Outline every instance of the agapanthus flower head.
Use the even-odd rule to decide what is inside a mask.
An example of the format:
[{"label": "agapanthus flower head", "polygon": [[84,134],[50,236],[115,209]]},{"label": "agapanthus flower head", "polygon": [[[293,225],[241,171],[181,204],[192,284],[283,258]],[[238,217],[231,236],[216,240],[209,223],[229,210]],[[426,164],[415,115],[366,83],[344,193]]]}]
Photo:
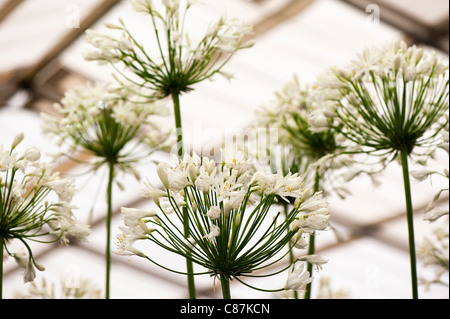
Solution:
[{"label": "agapanthus flower head", "polygon": [[59,145],[65,147],[63,152],[71,155],[76,151],[86,152],[94,157],[90,162],[92,168],[96,169],[106,163],[112,162],[120,171],[132,171],[135,164],[156,150],[168,147],[169,132],[165,132],[157,125],[157,119],[168,114],[164,104],[160,103],[140,103],[136,100],[130,101],[133,97],[129,94],[110,90],[109,83],[96,83],[87,85],[67,91],[60,103],[55,104],[55,109],[59,115],[52,115],[45,113],[40,114],[43,120],[42,128],[44,133],[56,138]]},{"label": "agapanthus flower head", "polygon": [[403,41],[396,41],[384,47],[367,49],[347,66],[331,68],[316,81],[321,93],[328,98],[320,110],[328,120],[328,125],[335,127],[350,140],[363,147],[365,152],[382,156],[392,160],[402,149],[412,156],[414,149],[434,147],[439,143],[439,132],[449,121],[441,121],[449,110],[448,93],[449,76],[448,71],[448,61],[439,58],[435,52],[430,53],[416,46],[407,46]]},{"label": "agapanthus flower head", "polygon": [[[252,32],[252,28],[239,20],[221,18],[209,27],[198,41],[194,41],[185,28],[185,21],[188,16],[188,12],[195,2],[191,0],[179,0],[175,1],[163,0],[154,1],[146,0],[139,0],[131,2],[133,9],[140,13],[149,15],[151,26],[154,30],[157,49],[150,51],[145,49],[145,44],[140,43],[120,19],[119,24],[105,24],[108,28],[116,34],[109,34],[88,29],[86,40],[95,48],[85,52],[84,56],[86,60],[99,62],[103,64],[110,63],[121,75],[116,79],[125,87],[132,91],[136,87],[149,89],[151,93],[145,96],[149,100],[161,99],[174,93],[178,94],[191,91],[194,85],[219,73],[228,76],[222,69],[231,57],[238,51],[253,46],[253,41],[247,41],[246,37]],[[118,71],[121,66],[125,66],[126,72]]]},{"label": "agapanthus flower head", "polygon": [[359,153],[368,155],[376,160],[382,169],[396,159],[401,163],[405,193],[406,212],[409,238],[409,246],[411,269],[412,297],[418,299],[418,293],[412,197],[409,179],[409,160],[417,156],[424,157],[430,154],[442,144],[440,132],[449,124],[445,116],[449,111],[449,82],[448,61],[438,58],[435,52],[430,53],[416,46],[408,46],[402,41],[396,41],[382,48],[367,49],[348,65],[343,67],[334,67],[318,80],[317,87],[333,106],[329,108],[329,103],[324,104],[322,111],[330,126],[334,127],[349,140],[360,146]]},{"label": "agapanthus flower head", "polygon": [[[282,175],[269,173],[258,172],[251,161],[245,159],[238,151],[223,152],[222,160],[216,163],[213,159],[196,155],[187,155],[173,164],[158,164],[158,175],[165,190],[159,190],[148,182],[143,192],[149,198],[154,199],[158,209],[155,215],[139,218],[134,211],[127,209],[122,210],[125,226],[120,227],[122,234],[118,235],[119,239],[117,253],[124,255],[134,254],[146,258],[159,265],[149,248],[148,253],[134,247],[135,241],[146,241],[160,246],[182,256],[189,256],[193,262],[206,268],[205,274],[239,280],[243,276],[249,275],[254,271],[272,265],[286,256],[286,248],[306,248],[296,243],[302,240],[301,232],[308,233],[314,230],[314,224],[325,230],[329,216],[326,201],[322,196],[309,196],[309,191],[303,188],[302,178],[295,174]],[[298,202],[286,216],[274,211],[277,198],[298,198]],[[314,215],[322,216],[321,222],[298,224],[299,220],[319,220]],[[189,223],[189,233],[184,235],[184,226]]]},{"label": "agapanthus flower head", "polygon": [[317,104],[323,101],[317,101],[318,94],[312,94],[313,88],[302,88],[296,75],[294,78],[285,85],[282,90],[275,93],[275,100],[268,106],[261,108],[257,114],[259,125],[267,127],[278,128],[280,141],[284,145],[290,145],[313,161],[316,161],[326,155],[337,153],[342,148],[341,141],[342,137],[336,130],[332,128],[317,130],[317,126],[310,125],[312,122],[320,123],[320,118],[315,111]]},{"label": "agapanthus flower head", "polygon": [[297,267],[293,266],[291,272],[289,273],[287,281],[285,287],[286,290],[291,290],[303,292],[305,291],[307,285],[313,281],[313,277],[311,277],[309,272],[305,270],[305,264],[302,263],[299,267]]},{"label": "agapanthus flower head", "polygon": [[[70,204],[76,190],[71,179],[61,177],[60,172],[53,171],[49,164],[41,161],[40,151],[35,147],[29,147],[20,153],[16,151],[23,138],[23,134],[19,133],[14,140],[10,149],[5,149],[4,145],[0,145],[0,236],[2,244],[0,248],[16,259],[24,269],[24,281],[32,281],[35,277],[35,268],[41,270],[45,269],[35,261],[28,242],[33,241],[43,243],[51,243],[60,240],[62,244],[67,245],[71,236],[85,239],[90,233],[89,226],[79,223],[73,213],[74,207]],[[9,250],[9,246],[14,241],[22,242],[26,249],[25,253],[15,253]]]},{"label": "agapanthus flower head", "polygon": [[341,183],[334,183],[341,176],[335,173],[344,167],[346,171],[356,163],[351,154],[358,146],[347,140],[340,132],[340,125],[333,127],[329,124],[328,115],[323,113],[324,109],[329,107],[326,100],[321,91],[314,87],[301,87],[298,76],[294,75],[293,79],[287,82],[282,90],[275,92],[275,99],[270,103],[257,111],[257,127],[263,127],[269,130],[277,130],[278,143],[273,143],[267,151],[270,155],[270,165],[274,171],[298,173],[304,176],[306,184],[314,185],[317,181],[321,180],[320,188],[325,191],[335,191],[343,194]]}]

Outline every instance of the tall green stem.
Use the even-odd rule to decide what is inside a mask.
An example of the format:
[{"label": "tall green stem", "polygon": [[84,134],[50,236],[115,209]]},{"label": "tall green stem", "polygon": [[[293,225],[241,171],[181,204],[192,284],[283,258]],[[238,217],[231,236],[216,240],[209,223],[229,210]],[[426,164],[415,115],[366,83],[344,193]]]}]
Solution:
[{"label": "tall green stem", "polygon": [[177,93],[172,93],[172,98],[174,106],[175,127],[176,131],[177,141],[177,150],[178,156],[181,160],[182,159],[184,154],[183,137],[182,130],[182,125],[181,112],[179,94]]},{"label": "tall green stem", "polygon": [[409,154],[406,148],[401,149],[401,161],[403,172],[403,177],[405,193],[406,210],[408,229],[409,246],[410,254],[411,275],[412,291],[412,295],[413,299],[418,299],[418,283],[417,279],[416,258],[415,240],[414,233],[413,212],[411,192],[409,172],[408,161],[408,156]]},{"label": "tall green stem", "polygon": [[[284,213],[286,218],[288,217],[289,209],[289,203],[285,202],[283,203],[284,209]],[[292,248],[291,250],[290,248],[289,254],[290,264],[293,264],[295,260],[295,259]],[[295,289],[294,292],[294,299],[298,299],[298,293]]]},{"label": "tall green stem", "polygon": [[[313,255],[315,252],[315,233],[311,233],[309,238],[308,255]],[[315,175],[314,187],[313,192],[316,193],[320,190],[320,177],[319,170],[317,167]],[[309,283],[306,288],[304,299],[311,299],[312,285],[312,283]],[[313,274],[313,265],[309,262],[307,266],[307,271],[309,272],[312,277]]]},{"label": "tall green stem", "polygon": [[223,299],[231,299],[230,287],[229,280],[226,276],[222,275],[220,275],[221,284]]},{"label": "tall green stem", "polygon": [[110,242],[111,240],[111,229],[112,207],[112,190],[114,175],[114,162],[110,160],[109,165],[109,172],[107,192],[107,216],[106,225],[107,229],[106,246],[106,273],[105,294],[105,298],[108,299],[110,298],[110,278],[111,256]]},{"label": "tall green stem", "polygon": [[[183,158],[184,154],[182,127],[180,104],[179,93],[175,92],[171,94],[174,106],[174,112],[176,129],[177,141],[177,146],[178,156],[180,160]],[[189,297],[191,299],[196,299],[196,293],[194,277],[193,272],[193,264],[191,260],[187,257],[186,262],[188,283]],[[187,239],[189,236],[189,223],[188,212],[185,206],[183,208],[184,230],[184,234]],[[189,254],[189,252],[186,253]]]}]

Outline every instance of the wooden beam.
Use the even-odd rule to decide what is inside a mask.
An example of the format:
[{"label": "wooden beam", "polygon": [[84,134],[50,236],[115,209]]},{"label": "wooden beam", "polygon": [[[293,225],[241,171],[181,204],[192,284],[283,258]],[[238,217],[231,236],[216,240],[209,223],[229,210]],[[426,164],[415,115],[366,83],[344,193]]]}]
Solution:
[{"label": "wooden beam", "polygon": [[24,76],[23,81],[28,82],[32,80],[34,76],[56,58],[77,39],[90,27],[96,22],[111,9],[116,5],[122,1],[120,0],[104,0],[96,6],[89,15],[82,20],[79,28],[73,28],[67,35],[62,38],[60,42],[50,49],[46,55],[39,60],[36,64],[29,68]]},{"label": "wooden beam", "polygon": [[367,7],[370,5],[377,5],[380,9],[380,20],[404,33],[405,37],[416,44],[420,43],[436,47],[449,54],[448,46],[442,44],[442,37],[446,36],[449,30],[448,23],[449,19],[448,16],[441,21],[436,21],[436,24],[431,25],[421,21],[416,17],[400,10],[391,4],[374,0],[341,0],[341,1],[365,12]]},{"label": "wooden beam", "polygon": [[21,71],[20,75],[13,80],[6,84],[0,82],[0,87],[7,86],[8,90],[0,89],[0,105],[4,104],[18,89],[23,88],[32,91],[33,82],[37,74],[50,64],[67,48],[87,30],[91,26],[116,5],[122,1],[120,0],[102,0],[80,23],[80,27],[72,29],[66,35],[62,37],[61,41],[53,47],[37,62],[33,65]]},{"label": "wooden beam", "polygon": [[273,29],[282,23],[296,16],[314,2],[316,0],[292,0],[285,5],[285,6],[274,12],[264,20],[259,22],[254,28],[254,32],[253,37],[257,37]]},{"label": "wooden beam", "polygon": [[16,8],[17,8],[25,1],[23,0],[10,0],[4,4],[0,9],[0,25],[4,19],[5,20]]}]

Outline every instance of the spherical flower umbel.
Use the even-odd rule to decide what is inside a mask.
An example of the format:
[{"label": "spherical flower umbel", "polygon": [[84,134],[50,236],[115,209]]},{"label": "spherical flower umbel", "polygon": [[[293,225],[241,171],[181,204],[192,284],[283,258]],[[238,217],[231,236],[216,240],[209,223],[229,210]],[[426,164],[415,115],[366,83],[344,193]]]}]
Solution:
[{"label": "spherical flower umbel", "polygon": [[265,127],[277,128],[280,140],[283,145],[292,145],[294,151],[300,152],[302,156],[308,157],[312,163],[326,155],[338,153],[345,146],[340,143],[343,137],[333,128],[317,130],[317,126],[311,124],[311,122],[319,123],[320,121],[315,111],[317,104],[323,101],[317,101],[319,95],[313,94],[314,88],[301,87],[298,77],[294,76],[292,80],[286,83],[282,90],[275,92],[275,99],[268,105],[261,108],[257,113],[258,125]]},{"label": "spherical flower umbel", "polygon": [[[449,95],[449,82],[448,61],[438,58],[436,52],[428,53],[423,49],[416,46],[407,46],[405,42],[396,41],[382,48],[367,49],[348,65],[343,68],[332,68],[319,78],[317,84],[319,92],[326,97],[326,101],[318,111],[322,113],[330,126],[334,127],[349,140],[360,146],[360,153],[372,155],[382,164],[381,169],[397,158],[402,166],[409,240],[411,269],[412,297],[418,299],[418,293],[412,197],[409,176],[409,159],[417,156],[426,157],[441,146],[444,129],[448,127]],[[429,173],[422,172],[416,176],[421,178]]]},{"label": "spherical flower umbel", "polygon": [[[224,156],[220,164],[211,159],[187,154],[173,165],[165,164],[159,166],[158,174],[166,190],[155,191],[156,187],[147,182],[143,194],[152,194],[146,197],[154,199],[159,209],[155,216],[139,218],[134,211],[127,209],[122,210],[125,227],[120,227],[123,233],[118,235],[118,254],[128,255],[135,250],[135,254],[161,266],[149,248],[148,252],[142,250],[142,242],[137,253],[134,245],[137,240],[155,244],[181,256],[188,256],[197,264],[208,269],[203,273],[219,277],[224,288],[227,282],[234,279],[243,282],[241,277],[250,276],[254,271],[264,269],[284,258],[293,247],[306,247],[296,243],[303,238],[298,234],[314,231],[315,224],[323,231],[328,223],[327,204],[323,196],[309,196],[309,191],[303,188],[302,178],[296,175],[283,176],[258,172],[249,160],[244,160],[238,152],[235,157]],[[292,197],[300,200],[285,217],[275,210],[277,197],[288,200]],[[298,224],[299,220],[312,219],[315,214],[322,216],[321,223]],[[189,223],[189,232],[186,237],[183,231],[185,223]],[[164,268],[180,273],[180,271],[164,266]],[[129,222],[130,218],[135,219],[133,223]],[[224,297],[229,297],[225,290]]]},{"label": "spherical flower umbel", "polygon": [[[72,212],[74,208],[70,203],[76,190],[71,179],[61,177],[59,172],[53,171],[47,163],[41,161],[40,151],[35,147],[30,147],[21,153],[15,152],[23,138],[23,134],[19,133],[13,141],[11,148],[7,149],[0,144],[0,250],[15,258],[24,269],[24,282],[33,281],[36,275],[35,268],[44,271],[44,267],[36,262],[29,242],[52,243],[60,240],[63,245],[67,245],[72,235],[84,240],[90,233],[89,226],[79,223]],[[19,242],[26,248],[24,252],[14,253],[9,246],[14,242]],[[4,258],[0,258],[1,263]]]},{"label": "spherical flower umbel", "polygon": [[386,158],[392,160],[403,150],[410,156],[421,147],[435,147],[440,141],[439,131],[446,126],[449,120],[444,120],[449,108],[448,95],[448,62],[438,58],[435,52],[427,53],[421,48],[414,46],[408,47],[403,41],[396,41],[382,48],[367,49],[347,66],[340,68],[332,68],[317,80],[318,89],[328,98],[316,112],[326,115],[327,122],[352,141],[362,146],[363,151],[382,156],[391,155]]},{"label": "spherical flower umbel", "polygon": [[67,91],[60,103],[55,104],[56,116],[45,113],[40,114],[43,121],[42,128],[44,133],[56,139],[58,144],[64,148],[61,153],[71,155],[78,150],[94,156],[94,160],[90,160],[89,165],[94,170],[112,161],[116,170],[135,173],[133,166],[141,160],[146,158],[156,150],[165,148],[170,132],[164,132],[157,124],[156,119],[169,113],[162,103],[146,103],[134,101],[130,103],[131,95],[123,92],[111,92],[109,83],[86,84],[86,85]]},{"label": "spherical flower umbel", "polygon": [[294,265],[293,268],[288,276],[288,277],[285,288],[287,290],[301,291],[300,292],[304,291],[307,285],[312,282],[313,278],[311,276],[310,278],[310,273],[304,269],[304,264],[302,264],[298,267],[294,269]]},{"label": "spherical flower umbel", "polygon": [[148,15],[153,29],[157,46],[156,50],[147,50],[144,44],[138,41],[121,19],[118,24],[107,23],[106,27],[118,35],[88,29],[86,40],[93,48],[84,53],[85,60],[96,61],[102,64],[111,64],[117,71],[119,83],[128,89],[133,91],[136,87],[148,89],[149,94],[143,96],[150,100],[160,99],[173,94],[180,94],[191,91],[195,84],[211,78],[216,74],[229,75],[221,70],[231,57],[238,51],[252,46],[254,42],[246,40],[246,36],[252,32],[252,28],[246,24],[236,19],[228,19],[221,18],[207,29],[202,37],[198,42],[194,42],[185,29],[185,20],[194,1],[190,0],[162,1],[137,0],[132,2],[132,8],[139,13]]}]

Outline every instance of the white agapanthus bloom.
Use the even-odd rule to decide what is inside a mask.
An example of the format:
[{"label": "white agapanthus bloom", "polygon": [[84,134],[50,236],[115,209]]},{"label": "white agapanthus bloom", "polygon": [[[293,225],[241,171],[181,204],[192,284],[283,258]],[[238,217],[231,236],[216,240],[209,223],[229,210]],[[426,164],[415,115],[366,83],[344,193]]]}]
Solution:
[{"label": "white agapanthus bloom", "polygon": [[429,176],[438,173],[434,170],[429,169],[425,168],[421,168],[423,169],[411,170],[410,172],[411,176],[415,178],[416,180],[421,181],[422,181],[428,178]]},{"label": "white agapanthus bloom", "polygon": [[131,3],[133,9],[138,12],[148,13],[152,11],[153,9],[153,0],[132,0]]},{"label": "white agapanthus bloom", "polygon": [[[15,258],[19,265],[24,268],[24,282],[33,281],[36,275],[35,269],[41,270],[45,268],[35,261],[29,242],[51,243],[59,239],[62,245],[68,245],[70,237],[77,237],[81,239],[86,239],[90,232],[89,226],[79,223],[73,213],[74,207],[70,204],[76,190],[71,179],[61,178],[60,174],[52,170],[49,164],[41,161],[41,153],[37,147],[28,147],[21,154],[16,151],[25,136],[20,132],[15,138],[10,149],[6,149],[0,144],[0,250],[3,256],[4,251]],[[26,253],[12,253],[8,248],[14,240],[21,242],[26,248]],[[49,234],[55,238],[48,238]],[[0,258],[1,263],[4,258]]]},{"label": "white agapanthus bloom", "polygon": [[[316,112],[327,118],[330,129],[334,129],[360,147],[354,152],[366,156],[378,166],[381,171],[396,159],[401,163],[409,240],[409,248],[411,268],[412,298],[418,298],[417,274],[413,211],[409,164],[410,159],[417,158],[421,161],[432,156],[434,151],[442,146],[441,132],[448,131],[449,94],[449,66],[448,59],[439,58],[436,52],[429,52],[415,45],[409,46],[403,41],[395,41],[379,48],[370,48],[365,50],[347,65],[329,68],[317,81],[316,90],[327,102],[317,108]],[[415,172],[413,174],[420,179],[426,178],[429,172]],[[323,129],[323,122],[319,122],[318,128]]]},{"label": "white agapanthus bloom", "polygon": [[329,262],[327,261],[329,260],[325,259],[319,255],[315,254],[311,255],[303,256],[297,259],[297,260],[301,261],[305,261],[315,266],[317,271],[318,271],[322,270],[322,266],[327,263]]},{"label": "white agapanthus bloom", "polygon": [[287,281],[285,287],[286,290],[291,290],[303,292],[308,284],[309,284],[313,281],[313,277],[310,277],[310,273],[307,271],[305,271],[305,264],[302,263],[299,267],[293,268],[291,272],[289,273]]},{"label": "white agapanthus bloom", "polygon": [[106,83],[86,84],[81,87],[67,91],[60,103],[55,104],[55,109],[61,116],[55,116],[45,113],[41,113],[43,133],[55,138],[58,145],[62,146],[61,154],[71,155],[76,151],[80,150],[94,155],[97,160],[86,162],[95,170],[107,162],[113,160],[118,171],[130,171],[135,175],[133,169],[134,165],[157,149],[164,148],[169,136],[169,132],[164,132],[157,124],[157,119],[168,114],[167,109],[160,103],[142,103],[130,102],[131,95],[126,93],[111,93],[109,89],[110,84]]},{"label": "white agapanthus bloom", "polygon": [[185,27],[185,22],[189,11],[196,1],[190,0],[178,0],[174,1],[162,0],[139,0],[131,2],[132,8],[138,13],[148,15],[158,46],[157,50],[145,50],[146,45],[138,42],[125,25],[124,21],[120,18],[118,24],[106,23],[105,26],[112,32],[102,32],[94,30],[87,30],[85,39],[92,47],[84,53],[84,58],[89,61],[96,61],[102,64],[110,63],[118,70],[125,65],[126,72],[118,71],[121,78],[117,80],[122,86],[134,91],[138,87],[144,87],[150,90],[148,95],[142,95],[151,100],[163,98],[172,94],[178,94],[192,90],[195,84],[219,74],[229,77],[222,69],[231,56],[240,50],[253,46],[254,42],[245,39],[252,31],[252,27],[235,18],[229,19],[221,18],[206,29],[204,34],[198,42],[194,41]]},{"label": "white agapanthus bloom", "polygon": [[[329,217],[328,204],[321,194],[310,194],[309,190],[303,188],[302,178],[296,174],[278,175],[262,173],[256,170],[252,162],[245,159],[237,151],[230,157],[230,152],[223,152],[223,157],[218,163],[207,157],[201,158],[195,154],[184,156],[173,164],[160,163],[157,167],[157,174],[164,189],[159,189],[150,182],[146,182],[142,195],[147,198],[153,199],[160,212],[126,208],[122,208],[122,216],[125,226],[120,226],[117,254],[129,256],[135,250],[137,256],[143,257],[160,266],[155,260],[150,247],[148,255],[143,249],[143,242],[152,243],[182,256],[187,257],[207,269],[207,273],[218,277],[222,280],[239,279],[252,273],[254,269],[264,269],[276,253],[283,251],[285,247],[303,249],[307,247],[303,234],[327,229]],[[270,208],[275,205],[277,196],[292,200],[297,199],[296,205],[283,217],[279,213],[274,216],[269,215]],[[320,267],[325,261],[319,258],[307,259]],[[310,282],[306,277],[297,287]],[[188,235],[184,234],[186,224],[190,225]],[[139,249],[134,250],[135,242],[140,240]]]},{"label": "white agapanthus bloom", "polygon": [[402,41],[394,41],[381,48],[367,48],[346,66],[330,68],[316,80],[315,95],[325,97],[322,102],[317,104],[316,113],[324,115],[328,120],[328,127],[335,127],[350,140],[361,146],[364,151],[379,154],[386,152],[397,153],[404,146],[410,154],[417,147],[436,145],[438,135],[431,131],[435,126],[440,129],[449,124],[437,122],[448,112],[448,61],[438,58],[436,52],[428,52],[417,46],[408,46]]}]

